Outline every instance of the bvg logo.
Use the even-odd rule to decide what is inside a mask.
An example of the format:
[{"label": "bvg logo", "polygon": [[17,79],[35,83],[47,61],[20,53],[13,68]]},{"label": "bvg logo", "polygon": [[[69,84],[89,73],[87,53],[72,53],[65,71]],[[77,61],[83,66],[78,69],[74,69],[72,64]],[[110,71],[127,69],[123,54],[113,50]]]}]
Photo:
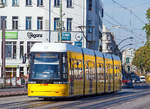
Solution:
[{"label": "bvg logo", "polygon": [[29,39],[33,38],[42,37],[44,36],[41,34],[33,34],[32,32],[28,32],[27,35]]}]

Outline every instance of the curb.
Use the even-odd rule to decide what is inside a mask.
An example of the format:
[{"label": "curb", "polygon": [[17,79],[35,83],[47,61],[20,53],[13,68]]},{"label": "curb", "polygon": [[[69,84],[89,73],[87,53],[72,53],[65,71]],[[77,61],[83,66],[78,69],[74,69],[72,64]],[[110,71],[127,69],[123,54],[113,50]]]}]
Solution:
[{"label": "curb", "polygon": [[0,97],[5,97],[14,96],[27,95],[27,92],[26,91],[23,91],[19,92],[0,92]]}]

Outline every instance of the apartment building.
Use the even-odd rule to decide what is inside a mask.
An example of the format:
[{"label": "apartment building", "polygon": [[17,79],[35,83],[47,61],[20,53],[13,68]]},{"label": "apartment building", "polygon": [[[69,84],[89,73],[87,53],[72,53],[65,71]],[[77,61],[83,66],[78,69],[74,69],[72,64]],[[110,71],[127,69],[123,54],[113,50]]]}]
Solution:
[{"label": "apartment building", "polygon": [[[58,33],[60,21],[60,10],[61,0],[2,0],[4,8],[0,8],[0,34],[2,31],[2,19],[6,20],[5,21],[5,25],[6,33],[5,31],[6,45],[6,72],[7,84],[12,85],[21,85],[21,78],[27,78],[29,67],[28,60],[28,56],[31,48],[34,43],[41,42],[57,42],[60,40],[64,43],[69,43],[76,46],[98,50],[101,44],[100,39],[102,35],[102,27],[103,9],[101,0],[62,0],[62,31],[62,35],[61,40]],[[27,58],[27,61],[25,62],[22,61],[24,56]],[[0,45],[2,45],[2,37],[0,37]],[[2,59],[0,59],[0,67],[2,67]],[[2,74],[0,70],[0,78]],[[0,49],[0,52],[2,52],[2,49]],[[1,58],[1,53],[0,56]]]}]

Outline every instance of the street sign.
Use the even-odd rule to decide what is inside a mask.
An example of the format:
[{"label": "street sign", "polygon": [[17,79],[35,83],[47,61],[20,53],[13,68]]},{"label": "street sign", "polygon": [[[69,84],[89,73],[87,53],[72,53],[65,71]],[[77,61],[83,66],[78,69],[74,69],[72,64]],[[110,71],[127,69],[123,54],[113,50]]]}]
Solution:
[{"label": "street sign", "polygon": [[63,32],[62,35],[61,40],[64,41],[71,41],[71,33],[67,32]]},{"label": "street sign", "polygon": [[82,47],[82,42],[80,42],[76,41],[75,44],[75,46]]},{"label": "street sign", "polygon": [[81,41],[82,39],[82,33],[77,33],[75,36],[76,41]]}]

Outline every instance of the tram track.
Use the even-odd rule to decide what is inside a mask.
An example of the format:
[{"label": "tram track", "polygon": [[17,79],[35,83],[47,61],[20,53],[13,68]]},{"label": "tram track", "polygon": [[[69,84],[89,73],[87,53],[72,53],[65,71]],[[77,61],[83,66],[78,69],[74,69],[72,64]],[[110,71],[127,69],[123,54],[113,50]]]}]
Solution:
[{"label": "tram track", "polygon": [[90,109],[96,109],[98,108],[103,109],[112,105],[116,105],[132,100],[136,99],[140,97],[145,96],[150,93],[149,89],[143,89],[145,90],[133,91],[126,91],[113,94],[108,94],[100,96],[86,97],[82,97],[78,99],[62,99],[47,101],[45,101],[41,99],[32,100],[24,101],[15,102],[15,101],[10,103],[6,103],[0,104],[0,108],[3,109],[49,109],[53,108],[60,109],[66,109],[72,107],[72,109],[89,109],[90,106]]},{"label": "tram track", "polygon": [[86,98],[79,101],[76,101],[72,103],[67,102],[69,103],[67,104],[61,104],[59,107],[58,104],[53,106],[46,106],[43,108],[42,107],[38,108],[32,108],[34,109],[48,109],[52,108],[61,109],[70,109],[71,106],[71,109],[90,109],[88,108],[93,109],[104,109],[113,105],[119,104],[129,101],[145,96],[148,94],[150,94],[150,91],[149,90],[143,90],[147,92],[142,93],[144,92],[142,91],[141,91],[137,93],[133,94],[134,93],[131,93],[128,95],[121,94],[117,95],[114,96],[114,95],[102,98],[92,97]]},{"label": "tram track", "polygon": [[[21,101],[17,102],[19,101],[15,102],[16,101],[13,102],[0,104],[0,109],[27,109],[33,106],[42,106],[48,104],[50,104],[50,102],[47,101],[46,103],[46,101],[38,100],[29,100],[27,101]],[[51,104],[52,103],[54,102],[51,102]]]}]

